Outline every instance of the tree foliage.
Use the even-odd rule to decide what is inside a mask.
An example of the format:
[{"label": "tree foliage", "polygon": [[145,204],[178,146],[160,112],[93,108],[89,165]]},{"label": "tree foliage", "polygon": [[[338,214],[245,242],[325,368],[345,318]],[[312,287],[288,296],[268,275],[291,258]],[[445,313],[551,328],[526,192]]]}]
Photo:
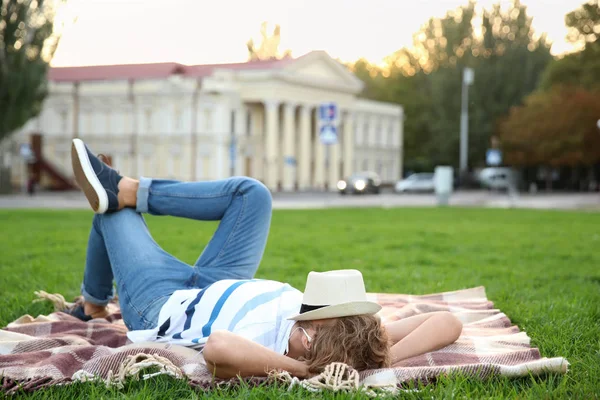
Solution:
[{"label": "tree foliage", "polygon": [[548,89],[555,85],[563,85],[578,86],[588,88],[600,88],[600,41],[597,40],[600,35],[600,0],[595,0],[586,3],[566,16],[565,21],[570,30],[568,37],[572,42],[578,42],[583,44],[582,50],[559,59],[550,64],[543,76],[541,88]]},{"label": "tree foliage", "polygon": [[536,89],[540,75],[551,60],[550,47],[544,35],[537,36],[532,27],[532,19],[527,14],[526,6],[515,0],[505,9],[497,5],[485,10],[478,9],[473,1],[439,18],[430,18],[413,37],[413,45],[409,48],[402,48],[386,58],[386,68],[380,69],[361,60],[353,65],[354,73],[366,82],[365,96],[378,100],[396,102],[404,106],[406,116],[404,150],[406,170],[431,170],[436,164],[447,164],[457,166],[459,155],[459,126],[463,68],[469,67],[475,70],[475,83],[470,89],[469,107],[470,117],[469,160],[471,166],[483,165],[486,149],[497,128],[496,122],[508,112],[510,107],[521,104],[524,97]]},{"label": "tree foliage", "polygon": [[52,2],[41,0],[2,0],[0,7],[0,140],[22,126],[31,118],[39,114],[44,99],[47,93],[47,85],[46,76],[49,63],[58,43],[58,37],[53,34],[53,26],[54,8]]},{"label": "tree foliage", "polygon": [[567,166],[590,165],[600,161],[600,134],[596,124],[600,115],[600,92],[591,92],[582,88],[566,87],[555,87],[548,91],[535,93],[528,97],[524,105],[512,109],[508,118],[500,124],[500,135],[503,148],[511,164],[522,166]]},{"label": "tree foliage", "polygon": [[258,47],[251,38],[247,43],[248,55],[249,61],[264,60],[270,60],[279,59],[291,56],[291,51],[287,50],[282,52],[279,50],[281,38],[281,29],[279,25],[275,26],[271,34],[267,31],[268,26],[266,22],[263,22],[260,29],[261,41]]},{"label": "tree foliage", "polygon": [[600,0],[591,0],[575,10],[569,13],[565,18],[566,26],[570,29],[567,37],[570,41],[575,43],[579,42],[585,45],[589,43],[595,43],[600,35]]},{"label": "tree foliage", "polygon": [[509,161],[516,165],[578,166],[589,165],[600,162],[600,132],[596,124],[600,117],[600,43],[597,39],[600,28],[600,3],[595,0],[586,3],[566,16],[565,21],[570,30],[568,36],[571,41],[584,43],[583,49],[552,62],[544,72],[539,91],[528,98],[522,107],[514,108],[501,126],[502,145]]}]

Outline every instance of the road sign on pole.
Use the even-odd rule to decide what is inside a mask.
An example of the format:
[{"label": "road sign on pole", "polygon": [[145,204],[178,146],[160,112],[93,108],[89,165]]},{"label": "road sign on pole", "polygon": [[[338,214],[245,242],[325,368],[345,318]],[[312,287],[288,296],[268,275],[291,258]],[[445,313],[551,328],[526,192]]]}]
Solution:
[{"label": "road sign on pole", "polygon": [[331,145],[338,143],[338,109],[336,103],[324,103],[319,106],[319,137],[322,144]]},{"label": "road sign on pole", "polygon": [[486,153],[486,163],[491,166],[497,166],[501,164],[502,162],[502,154],[500,150],[496,149],[488,149]]},{"label": "road sign on pole", "polygon": [[338,118],[338,109],[336,103],[322,103],[319,108],[319,120],[323,122],[336,122]]},{"label": "road sign on pole", "polygon": [[337,142],[338,137],[337,132],[337,128],[333,125],[325,125],[321,126],[319,134],[321,142],[326,145],[330,145],[338,143]]}]

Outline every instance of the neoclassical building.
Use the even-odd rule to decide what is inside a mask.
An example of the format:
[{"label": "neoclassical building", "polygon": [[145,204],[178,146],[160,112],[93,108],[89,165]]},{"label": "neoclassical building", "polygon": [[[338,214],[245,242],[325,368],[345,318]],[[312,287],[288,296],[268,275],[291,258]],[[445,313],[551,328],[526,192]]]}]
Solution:
[{"label": "neoclassical building", "polygon": [[[272,191],[319,190],[334,190],[339,179],[364,170],[378,172],[384,182],[393,182],[402,176],[403,110],[401,106],[358,98],[363,86],[362,82],[343,66],[323,52],[317,51],[298,58],[233,64],[187,66],[173,63],[52,68],[49,73],[50,93],[38,118],[31,121],[14,137],[18,141],[27,141],[30,133],[39,132],[43,137],[43,157],[70,177],[70,139],[81,136],[96,152],[110,155],[116,168],[128,175],[197,180],[217,179],[237,175],[251,176],[263,181]],[[319,139],[319,104],[334,103],[339,110],[337,144],[325,145]]]}]

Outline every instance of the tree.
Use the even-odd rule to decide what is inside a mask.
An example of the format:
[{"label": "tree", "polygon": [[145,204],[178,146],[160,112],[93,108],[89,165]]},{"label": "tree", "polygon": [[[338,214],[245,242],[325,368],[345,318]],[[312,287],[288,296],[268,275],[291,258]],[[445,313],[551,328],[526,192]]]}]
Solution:
[{"label": "tree", "polygon": [[485,151],[489,146],[491,137],[496,133],[497,122],[508,113],[511,107],[522,104],[525,97],[538,88],[540,76],[552,60],[549,44],[544,34],[536,38],[532,25],[532,18],[528,16],[526,6],[516,0],[504,11],[497,5],[484,12],[482,26],[483,40],[471,49],[471,53],[474,57],[472,64],[475,71],[475,81],[471,92],[469,154],[471,160],[484,164]]},{"label": "tree", "polygon": [[600,161],[600,135],[598,131],[597,122],[600,115],[600,92],[592,92],[582,88],[556,87],[548,91],[535,93],[528,97],[524,105],[512,108],[509,115],[500,125],[499,131],[503,149],[510,164],[521,166],[535,166],[542,165],[551,167],[590,165]]},{"label": "tree", "polygon": [[595,43],[600,35],[600,0],[590,0],[577,9],[569,13],[565,18],[565,23],[569,29],[568,38],[571,42],[575,43],[579,42],[586,46],[591,43]]},{"label": "tree", "polygon": [[448,13],[442,18],[431,18],[413,37],[413,47],[400,49],[385,59],[387,67],[377,71],[377,67],[355,63],[355,72],[362,70],[369,72],[356,74],[366,82],[365,96],[379,100],[396,102],[404,106],[406,115],[404,151],[406,170],[431,170],[436,165],[443,164],[458,165],[459,151],[459,124],[463,68],[468,67],[475,69],[475,83],[470,89],[470,117],[469,158],[471,166],[484,164],[485,151],[497,127],[496,121],[508,113],[510,107],[521,104],[524,97],[537,88],[539,76],[551,60],[550,47],[545,37],[535,35],[525,6],[519,0],[514,0],[507,9],[495,6],[478,15],[474,1]]},{"label": "tree", "polygon": [[53,34],[53,28],[54,8],[52,2],[43,0],[2,0],[0,7],[0,140],[7,136],[22,126],[30,119],[38,115],[41,110],[42,103],[47,94],[47,83],[46,76],[49,63],[58,43],[58,36]]},{"label": "tree", "polygon": [[544,90],[556,85],[563,85],[578,86],[586,88],[600,88],[600,41],[597,40],[600,35],[600,0],[592,0],[566,16],[565,21],[569,29],[568,39],[574,43],[579,43],[583,45],[583,50],[566,56],[551,63],[544,73],[541,86]]},{"label": "tree", "polygon": [[251,39],[246,43],[250,61],[263,60],[272,60],[279,59],[291,56],[291,51],[287,50],[282,53],[279,50],[281,38],[281,29],[279,25],[275,26],[273,33],[269,35],[267,31],[267,23],[263,22],[260,29],[261,39],[260,45],[257,47],[254,43],[253,39]]}]

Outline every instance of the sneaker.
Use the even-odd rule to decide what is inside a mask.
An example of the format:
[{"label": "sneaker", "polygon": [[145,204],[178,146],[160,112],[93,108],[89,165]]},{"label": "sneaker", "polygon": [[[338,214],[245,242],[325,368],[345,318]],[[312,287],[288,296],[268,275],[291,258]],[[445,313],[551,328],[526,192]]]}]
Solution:
[{"label": "sneaker", "polygon": [[94,212],[100,214],[117,211],[119,208],[118,193],[118,184],[122,177],[119,173],[103,162],[90,151],[81,139],[73,139],[71,156],[72,160],[72,165],[76,181],[84,193]]},{"label": "sneaker", "polygon": [[79,304],[74,307],[70,309],[66,309],[61,311],[72,316],[84,322],[90,321],[94,318],[89,315],[85,314],[83,304]]}]

